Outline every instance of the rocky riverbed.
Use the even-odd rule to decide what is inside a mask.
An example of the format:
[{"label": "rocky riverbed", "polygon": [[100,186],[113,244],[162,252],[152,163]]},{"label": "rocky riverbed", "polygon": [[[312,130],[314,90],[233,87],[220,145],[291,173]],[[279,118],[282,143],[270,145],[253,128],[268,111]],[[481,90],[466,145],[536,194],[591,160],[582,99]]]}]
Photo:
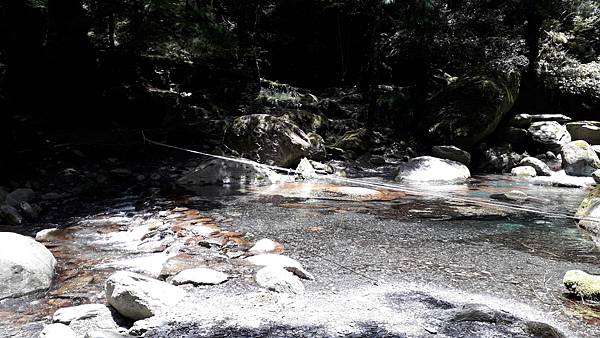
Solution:
[{"label": "rocky riverbed", "polygon": [[[288,336],[372,336],[383,337],[428,336],[591,336],[600,334],[596,305],[569,297],[561,281],[566,270],[579,269],[597,274],[600,255],[592,240],[571,220],[444,199],[444,194],[492,202],[490,195],[520,190],[529,198],[516,205],[560,213],[573,211],[587,192],[583,189],[533,185],[527,180],[499,176],[473,177],[466,185],[418,186],[422,194],[320,182],[297,182],[249,188],[200,188],[192,194],[181,192],[151,196],[132,192],[118,198],[82,202],[82,213],[40,239],[56,256],[58,274],[49,292],[0,301],[1,333],[11,337],[33,337],[55,319],[57,309],[82,304],[111,304],[112,316],[97,315],[65,322],[80,336],[104,333],[152,337],[229,336],[265,337]],[[131,271],[178,286],[182,295],[158,305],[154,316],[134,318],[105,294],[106,280],[117,271]],[[179,271],[200,267],[219,273],[210,275],[211,281],[174,282]],[[273,257],[288,257],[285,264],[273,263]],[[256,263],[265,257],[269,263]]]}]

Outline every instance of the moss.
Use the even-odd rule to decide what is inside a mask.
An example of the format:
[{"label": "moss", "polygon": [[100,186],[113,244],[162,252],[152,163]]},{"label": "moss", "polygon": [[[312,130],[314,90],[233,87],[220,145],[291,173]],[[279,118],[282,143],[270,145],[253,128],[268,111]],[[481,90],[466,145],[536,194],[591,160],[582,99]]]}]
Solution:
[{"label": "moss", "polygon": [[568,290],[573,293],[583,298],[596,300],[600,299],[600,276],[592,275],[580,270],[568,270],[563,279],[563,283]]}]

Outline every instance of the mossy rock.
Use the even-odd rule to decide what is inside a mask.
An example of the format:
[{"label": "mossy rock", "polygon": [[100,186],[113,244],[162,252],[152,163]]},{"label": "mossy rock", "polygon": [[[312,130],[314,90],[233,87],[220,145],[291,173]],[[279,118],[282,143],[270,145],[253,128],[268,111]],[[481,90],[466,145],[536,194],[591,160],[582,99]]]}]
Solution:
[{"label": "mossy rock", "polygon": [[600,222],[598,222],[583,218],[595,218],[600,217],[600,185],[598,185],[593,188],[583,200],[577,210],[575,216],[582,219],[578,221],[578,225],[582,228],[587,230],[597,235],[599,232]]},{"label": "mossy rock", "polygon": [[600,276],[596,275],[592,275],[580,270],[570,270],[565,273],[565,275],[563,279],[563,283],[568,290],[572,293],[576,295],[585,299],[596,300],[600,300]]},{"label": "mossy rock", "polygon": [[494,132],[505,115],[512,107],[519,92],[519,76],[514,74],[509,76],[492,76],[488,75],[468,76],[461,78],[433,97],[427,102],[428,110],[422,126],[426,135],[434,142],[440,144],[450,144],[465,149],[469,149],[477,143]]}]

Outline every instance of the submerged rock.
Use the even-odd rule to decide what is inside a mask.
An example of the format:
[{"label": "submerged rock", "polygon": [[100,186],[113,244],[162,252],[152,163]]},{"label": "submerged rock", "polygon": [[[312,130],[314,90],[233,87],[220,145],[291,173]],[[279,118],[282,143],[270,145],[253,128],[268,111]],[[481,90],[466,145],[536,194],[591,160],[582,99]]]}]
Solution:
[{"label": "submerged rock", "polygon": [[134,320],[138,320],[150,317],[162,311],[166,311],[171,307],[176,305],[185,295],[185,291],[177,287],[164,282],[135,273],[124,271],[119,271],[110,276],[106,282],[105,289],[107,302],[117,310],[121,315]]},{"label": "submerged rock", "polygon": [[408,162],[400,164],[398,174],[395,179],[396,181],[419,182],[432,182],[455,183],[464,183],[470,176],[470,171],[465,165],[457,162],[429,156],[423,156],[411,159]]},{"label": "submerged rock", "polygon": [[512,190],[505,193],[497,194],[491,194],[490,198],[503,201],[510,202],[521,202],[525,201],[529,198],[527,194],[521,191],[516,190]]},{"label": "submerged rock", "polygon": [[596,170],[600,169],[600,160],[595,152],[587,142],[579,140],[568,143],[561,149],[562,163],[563,168],[568,175],[577,176],[589,176]]},{"label": "submerged rock", "polygon": [[41,244],[37,242],[32,238],[9,232],[0,232],[0,299],[24,295],[29,293],[49,289],[53,278],[56,261],[52,253]]},{"label": "submerged rock", "polygon": [[432,146],[432,152],[433,156],[444,159],[446,159],[458,162],[468,166],[471,160],[471,155],[467,152],[457,147],[453,146]]},{"label": "submerged rock", "polygon": [[279,266],[266,266],[258,271],[255,278],[258,285],[272,291],[283,293],[303,294],[305,290],[304,286],[300,280],[292,273]]},{"label": "submerged rock", "polygon": [[600,121],[581,121],[579,122],[566,123],[566,127],[570,134],[573,140],[582,140],[587,142],[592,145],[600,145]]},{"label": "submerged rock", "polygon": [[527,166],[532,167],[536,170],[535,171],[538,176],[550,176],[552,175],[552,171],[546,163],[539,159],[534,157],[526,157],[520,161],[519,164],[521,166]]},{"label": "submerged rock", "polygon": [[266,114],[255,114],[237,117],[225,130],[225,144],[232,149],[240,153],[242,157],[257,161],[261,163],[286,167],[292,167],[298,164],[302,157],[314,158],[322,157],[324,148],[314,144],[315,140],[310,138],[304,131],[284,117],[278,117]]},{"label": "submerged rock", "polygon": [[566,336],[559,331],[559,330],[552,326],[548,324],[542,322],[532,321],[528,321],[523,323],[523,330],[530,335],[534,337],[553,338],[563,338]]},{"label": "submerged rock", "polygon": [[314,276],[303,268],[301,264],[297,261],[289,257],[281,255],[273,254],[262,254],[260,255],[252,256],[245,259],[248,262],[254,265],[259,266],[273,266],[283,268],[293,273],[299,277],[304,279],[315,280]]},{"label": "submerged rock", "polygon": [[181,271],[172,278],[172,283],[175,285],[189,284],[198,285],[214,285],[223,283],[227,281],[229,277],[227,274],[212,269],[206,268],[195,268]]},{"label": "submerged rock", "polygon": [[271,184],[278,182],[284,178],[272,170],[259,165],[240,163],[230,161],[215,159],[204,163],[200,165],[195,169],[186,174],[178,180],[178,184],[182,186],[218,185],[227,184],[248,184],[252,185]]},{"label": "submerged rock", "polygon": [[494,323],[497,319],[497,312],[485,305],[481,304],[466,304],[459,309],[452,319],[454,321],[466,321],[485,322]]},{"label": "submerged rock", "polygon": [[537,174],[535,168],[534,168],[530,166],[518,166],[520,167],[516,167],[511,170],[511,176],[524,177],[535,177]]},{"label": "submerged rock", "polygon": [[600,300],[600,276],[596,275],[592,275],[580,270],[570,270],[565,273],[565,275],[563,279],[563,283],[568,290],[576,295],[585,299]]},{"label": "submerged rock", "polygon": [[528,130],[531,135],[534,142],[541,148],[545,150],[558,151],[565,145],[571,141],[571,136],[565,127],[554,121],[550,121],[548,122],[534,122]]}]

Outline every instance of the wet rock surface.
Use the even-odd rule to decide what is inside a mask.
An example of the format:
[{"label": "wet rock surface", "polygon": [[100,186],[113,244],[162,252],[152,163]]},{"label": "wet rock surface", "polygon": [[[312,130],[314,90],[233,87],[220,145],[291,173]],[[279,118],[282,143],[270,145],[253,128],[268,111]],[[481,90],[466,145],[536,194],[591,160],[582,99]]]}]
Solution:
[{"label": "wet rock surface", "polygon": [[398,174],[394,180],[401,182],[429,182],[454,183],[464,183],[470,176],[470,171],[465,165],[458,162],[426,156],[411,159],[406,163],[401,164],[398,168]]}]

